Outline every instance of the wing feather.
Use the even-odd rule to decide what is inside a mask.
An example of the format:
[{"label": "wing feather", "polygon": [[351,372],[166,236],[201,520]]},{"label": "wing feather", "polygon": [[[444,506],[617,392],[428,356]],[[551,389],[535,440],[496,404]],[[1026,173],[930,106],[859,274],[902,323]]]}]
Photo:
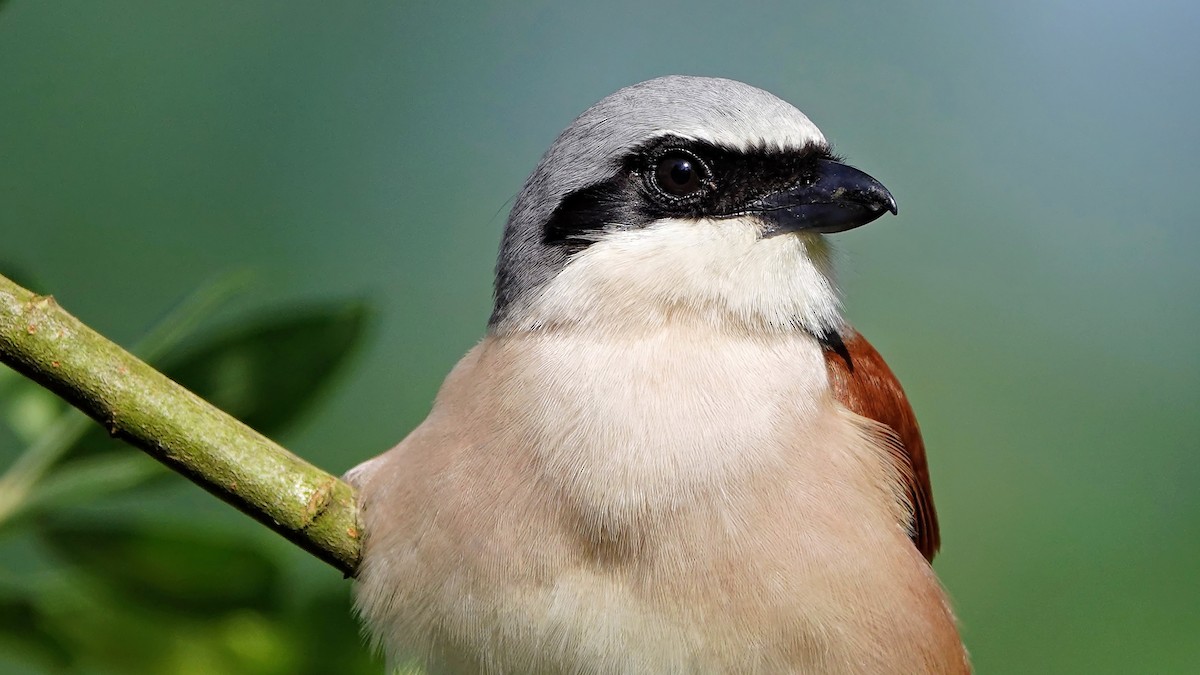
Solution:
[{"label": "wing feather", "polygon": [[827,349],[825,354],[830,383],[837,399],[852,412],[886,425],[895,433],[902,447],[894,456],[902,465],[898,467],[907,484],[907,492],[913,509],[912,537],[914,544],[928,560],[932,560],[941,545],[924,444],[913,410],[899,382],[881,356],[867,340],[853,331],[848,331],[836,348]]}]

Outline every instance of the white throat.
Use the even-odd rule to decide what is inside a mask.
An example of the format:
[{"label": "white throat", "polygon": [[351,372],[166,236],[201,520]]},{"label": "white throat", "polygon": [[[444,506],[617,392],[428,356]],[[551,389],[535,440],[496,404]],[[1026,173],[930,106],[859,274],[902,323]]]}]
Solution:
[{"label": "white throat", "polygon": [[689,323],[742,333],[780,333],[803,328],[817,335],[841,328],[840,301],[833,281],[829,247],[820,235],[787,234],[763,239],[756,219],[746,217],[696,220],[666,219],[641,229],[603,233],[596,242],[575,256],[560,273],[498,327],[499,332],[527,330],[573,328],[619,331],[638,331],[668,325]]}]

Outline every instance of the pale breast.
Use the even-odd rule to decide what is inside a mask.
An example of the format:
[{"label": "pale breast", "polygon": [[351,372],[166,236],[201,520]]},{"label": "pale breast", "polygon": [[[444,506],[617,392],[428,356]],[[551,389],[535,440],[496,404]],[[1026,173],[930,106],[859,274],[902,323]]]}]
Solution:
[{"label": "pale breast", "polygon": [[373,464],[363,483],[369,555],[358,589],[358,604],[397,657],[415,657],[447,672],[637,673],[862,672],[863,664],[888,665],[882,672],[954,672],[938,667],[929,636],[953,624],[932,574],[905,535],[898,477],[871,425],[836,405],[828,395],[823,357],[815,340],[780,336],[704,343],[684,334],[666,333],[625,344],[538,336],[485,341],[467,356],[448,380],[429,419],[405,442]]},{"label": "pale breast", "polygon": [[613,519],[680,507],[714,491],[731,487],[754,472],[774,470],[795,459],[794,449],[781,442],[785,427],[801,427],[817,415],[817,403],[828,389],[821,353],[813,346],[792,338],[701,340],[688,331],[660,331],[643,338],[623,341],[533,336],[487,346],[480,360],[506,364],[499,403],[507,418],[522,418],[522,432],[540,468],[541,478],[583,509]]}]

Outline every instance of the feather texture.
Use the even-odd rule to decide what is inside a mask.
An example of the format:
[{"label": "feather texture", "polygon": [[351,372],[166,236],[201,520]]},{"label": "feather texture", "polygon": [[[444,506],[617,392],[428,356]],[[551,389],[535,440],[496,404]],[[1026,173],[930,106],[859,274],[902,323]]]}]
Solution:
[{"label": "feather texture", "polygon": [[941,545],[924,444],[914,412],[898,380],[875,348],[860,334],[852,331],[843,338],[845,351],[826,349],[826,364],[830,385],[837,399],[851,411],[887,426],[897,436],[902,452],[897,453],[901,475],[905,478],[908,497],[913,511],[911,534],[914,543],[927,560],[932,560]]}]

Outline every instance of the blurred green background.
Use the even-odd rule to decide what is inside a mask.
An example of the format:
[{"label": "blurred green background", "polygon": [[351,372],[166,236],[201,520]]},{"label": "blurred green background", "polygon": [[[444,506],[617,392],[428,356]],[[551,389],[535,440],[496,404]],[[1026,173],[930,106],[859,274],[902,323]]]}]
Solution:
[{"label": "blurred green background", "polygon": [[[884,182],[898,198],[901,216],[836,237],[849,316],[888,358],[913,399],[927,439],[945,546],[935,565],[952,596],[979,673],[1200,673],[1200,271],[1194,190],[1199,183],[1200,4],[1180,2],[841,3],[596,3],[40,2],[13,0],[0,5],[0,264],[123,345],[134,346],[163,325],[177,334],[156,359],[315,463],[338,473],[395,443],[423,417],[444,374],[482,333],[490,305],[491,268],[508,204],[548,143],[581,110],[618,87],[666,73],[717,74],[764,87],[804,109],[846,157]],[[349,616],[348,582],[183,479],[159,475],[148,461],[85,433],[59,470],[78,469],[41,511],[0,524],[0,673],[378,673]],[[0,372],[0,470],[26,446],[65,427],[53,403]],[[218,361],[227,380],[204,382]],[[122,480],[138,487],[101,495]]]}]

